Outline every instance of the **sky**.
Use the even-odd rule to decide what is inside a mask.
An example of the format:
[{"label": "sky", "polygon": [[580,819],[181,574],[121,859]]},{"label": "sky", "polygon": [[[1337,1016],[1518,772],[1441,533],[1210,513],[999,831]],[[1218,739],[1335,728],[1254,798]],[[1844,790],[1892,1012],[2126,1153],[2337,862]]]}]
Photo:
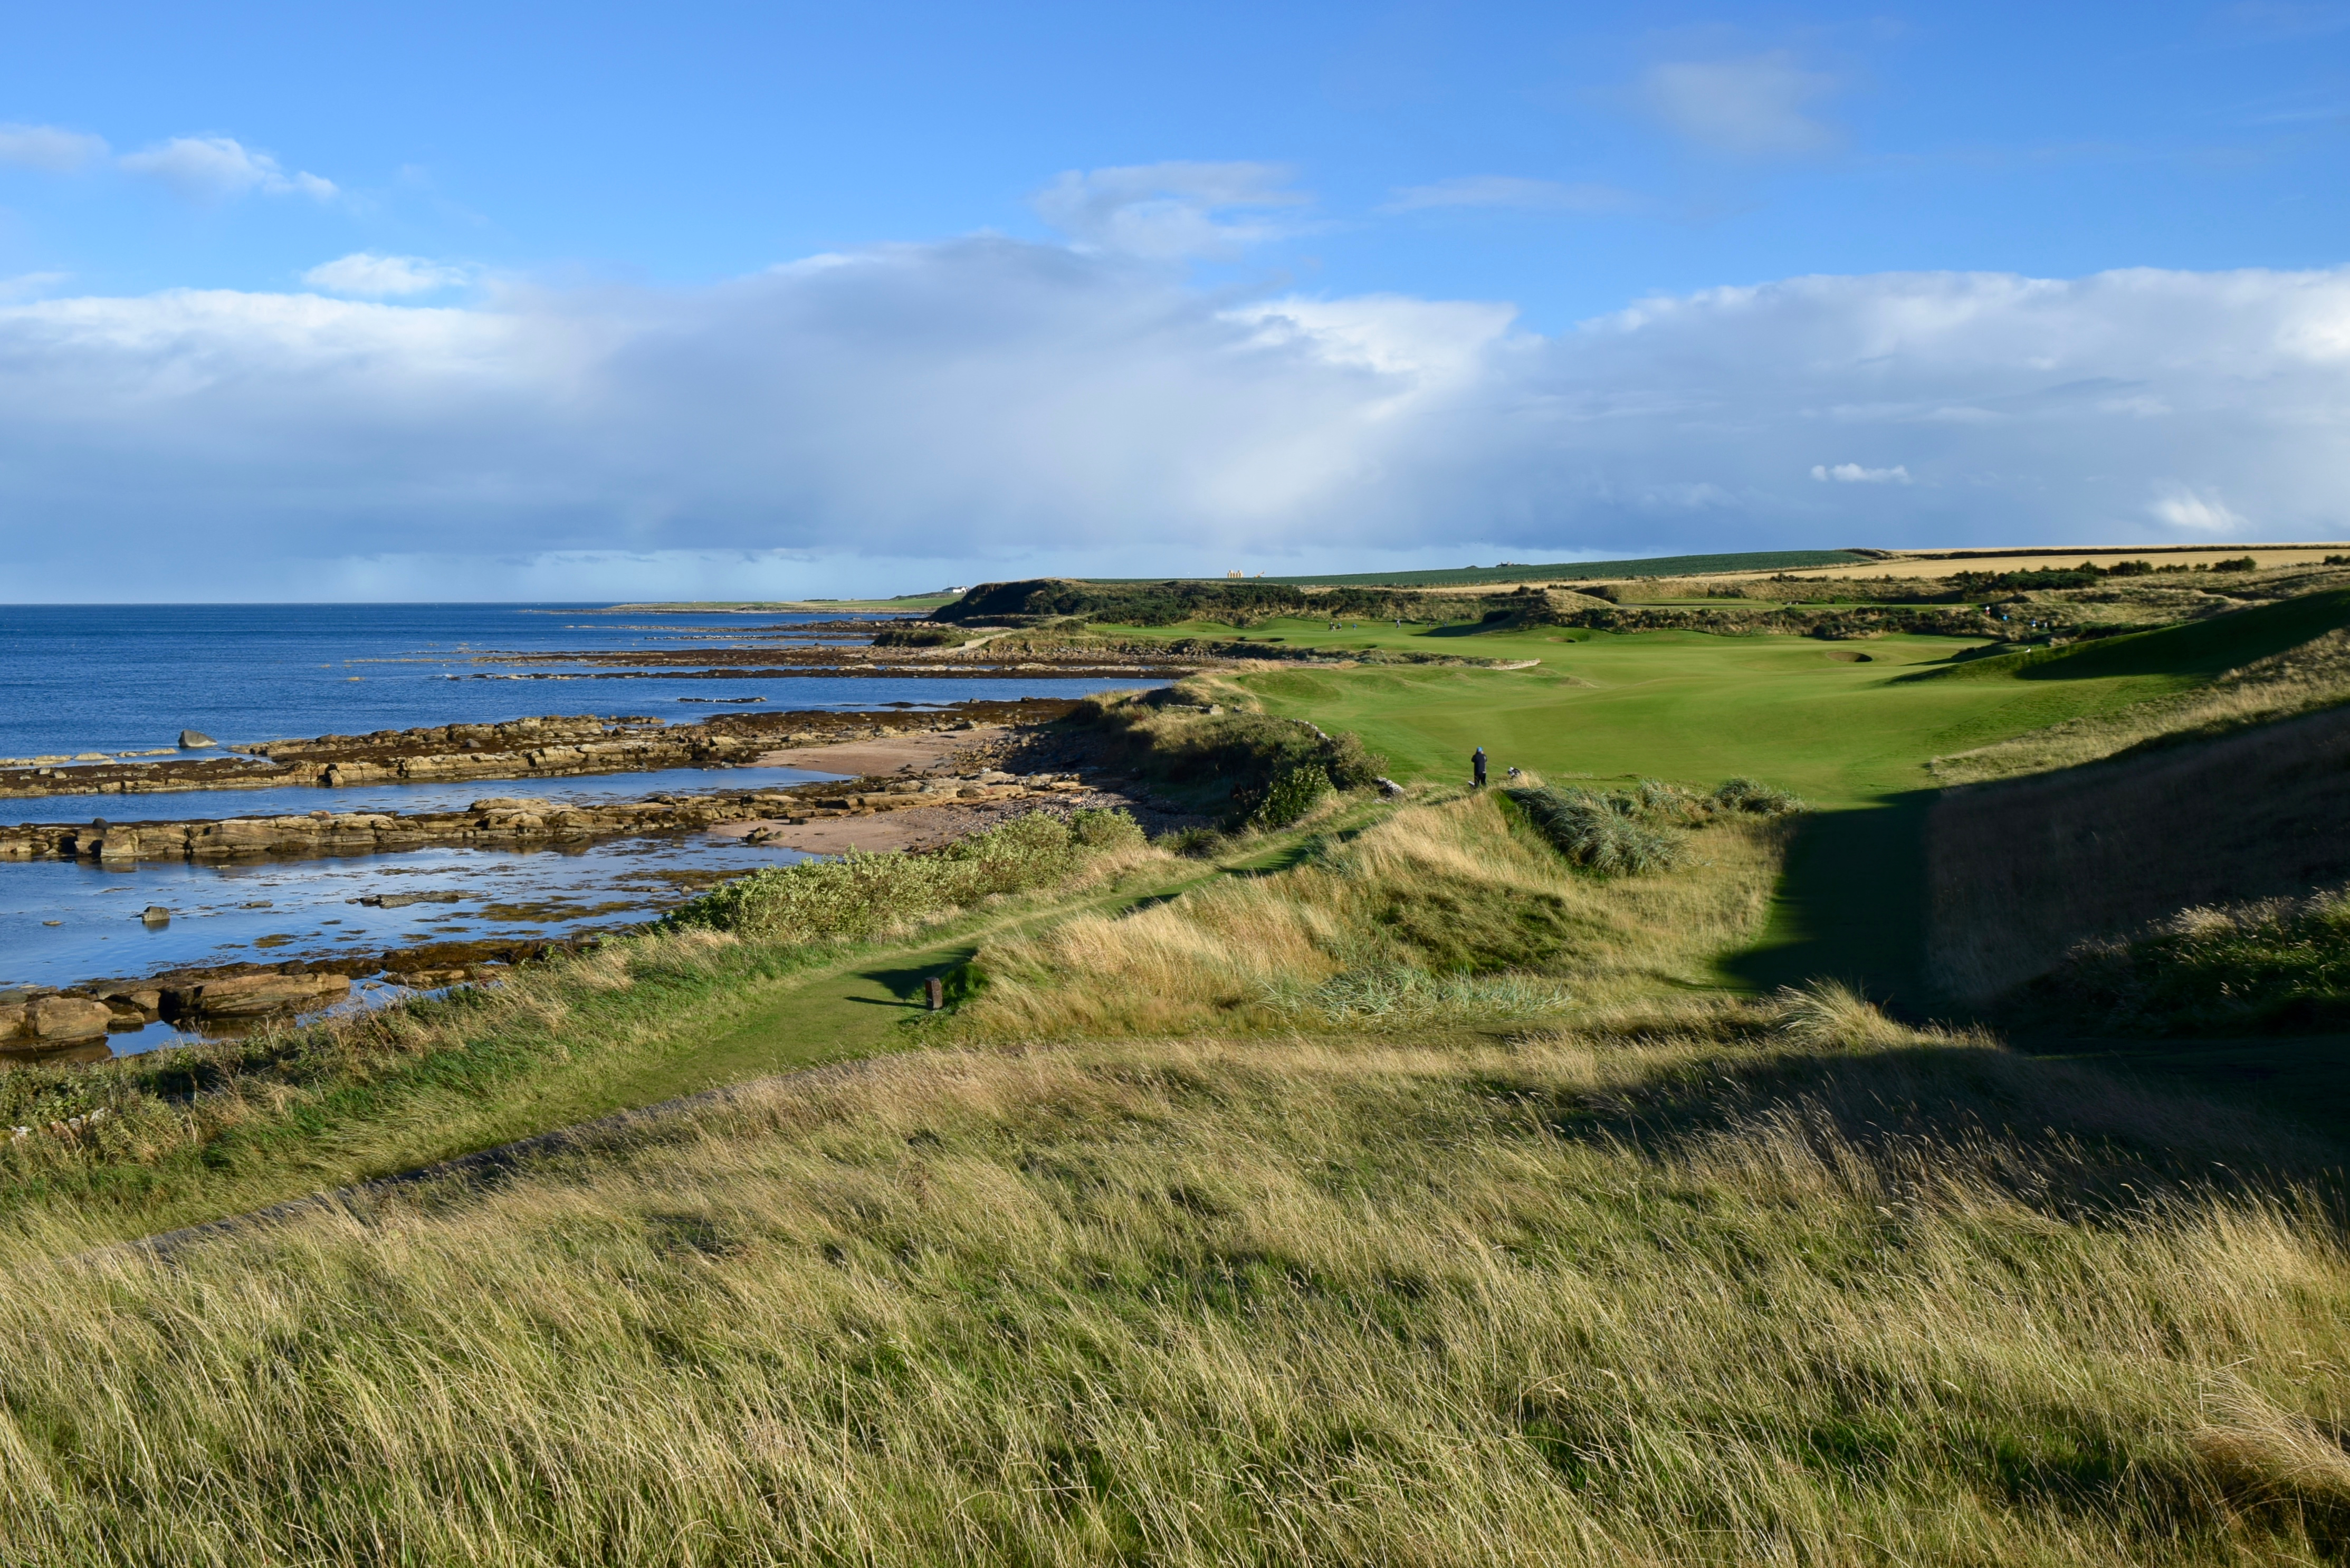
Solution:
[{"label": "sky", "polygon": [[1275,574],[1793,547],[2251,542],[2350,538],[2350,3],[1838,5],[440,5],[20,8],[0,57],[0,602],[775,597],[895,593],[1030,575]]}]

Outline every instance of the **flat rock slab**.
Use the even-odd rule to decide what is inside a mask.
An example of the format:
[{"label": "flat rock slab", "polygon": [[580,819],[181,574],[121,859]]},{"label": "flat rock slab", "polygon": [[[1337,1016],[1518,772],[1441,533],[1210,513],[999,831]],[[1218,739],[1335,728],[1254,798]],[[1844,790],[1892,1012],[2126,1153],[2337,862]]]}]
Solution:
[{"label": "flat rock slab", "polygon": [[990,725],[958,731],[916,733],[890,739],[852,742],[832,745],[793,748],[763,753],[754,765],[791,767],[857,777],[876,777],[943,771],[956,753],[983,741],[996,739],[1003,727]]},{"label": "flat rock slab", "polygon": [[883,815],[816,820],[795,825],[781,820],[764,819],[720,825],[709,830],[714,836],[740,838],[761,830],[766,834],[764,843],[813,854],[837,855],[851,849],[871,852],[936,847],[984,826],[994,815],[979,808],[943,805],[899,810]]}]

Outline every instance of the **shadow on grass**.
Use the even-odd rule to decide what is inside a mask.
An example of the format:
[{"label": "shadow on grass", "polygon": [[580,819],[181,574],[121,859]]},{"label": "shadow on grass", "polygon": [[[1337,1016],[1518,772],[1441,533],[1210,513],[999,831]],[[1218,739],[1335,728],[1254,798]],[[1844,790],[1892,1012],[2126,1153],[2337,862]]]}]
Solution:
[{"label": "shadow on grass", "polygon": [[2156,1192],[2298,1189],[2321,1199],[2341,1225],[2343,1143],[2324,1128],[2270,1116],[2257,1105],[2230,1113],[2164,1074],[2132,1072],[2133,1063],[2061,1061],[1956,1043],[1816,1053],[1804,1049],[1721,1055],[1600,1095],[1531,1075],[1489,1074],[1474,1085],[1543,1135],[1641,1152],[1660,1163],[1694,1156],[1724,1139],[1751,1152],[1757,1139],[1794,1139],[1858,1184],[1897,1193],[1930,1176],[1975,1181],[2037,1211],[2072,1220],[2142,1217]]},{"label": "shadow on grass", "polygon": [[2083,1063],[2147,1083],[2183,1086],[2214,1099],[2243,1105],[2285,1118],[2350,1150],[2350,1034],[2119,1038],[2059,1031],[2013,1032],[2007,1036],[2016,1050],[2041,1058]]},{"label": "shadow on grass", "polygon": [[1763,937],[1752,948],[1721,961],[1721,971],[1739,986],[1762,992],[1823,977],[1845,981],[1890,1011],[1920,1016],[1934,1002],[1925,981],[1927,869],[1925,836],[1928,807],[1935,792],[1918,791],[1894,797],[1883,805],[1814,814],[1798,824]]},{"label": "shadow on grass", "polygon": [[1762,940],[1718,965],[1732,984],[1760,992],[1825,978],[1846,981],[1896,1016],[1983,1025],[2028,1056],[2080,1061],[2168,1094],[2184,1090],[2281,1116],[2332,1141],[2350,1131],[2350,1034],[2121,1038],[2057,1026],[1996,1007],[1966,1007],[1936,991],[1927,980],[1927,814],[1935,792],[1920,791],[1897,797],[1882,806],[1817,814],[1798,826]]},{"label": "shadow on grass", "polygon": [[924,981],[933,978],[943,979],[971,961],[978,950],[977,944],[965,944],[926,954],[920,963],[906,967],[869,969],[857,971],[859,977],[875,982],[889,993],[889,997],[852,996],[845,999],[856,1004],[920,1012],[926,1009]]}]

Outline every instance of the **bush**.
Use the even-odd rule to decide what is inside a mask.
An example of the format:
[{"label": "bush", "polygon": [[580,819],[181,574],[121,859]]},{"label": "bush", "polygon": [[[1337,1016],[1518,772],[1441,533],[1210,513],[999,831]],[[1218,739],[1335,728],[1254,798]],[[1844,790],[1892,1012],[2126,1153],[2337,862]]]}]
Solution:
[{"label": "bush", "polygon": [[1081,622],[1156,627],[1191,620],[1208,620],[1245,628],[1276,617],[1340,619],[1444,619],[1459,601],[1440,599],[1409,589],[1353,587],[1317,590],[1255,580],[1222,581],[1173,580],[1147,584],[1098,583],[1045,578],[978,585],[960,598],[930,613],[939,622],[989,622],[1027,625],[1055,618],[1074,618]]},{"label": "bush", "polygon": [[1681,823],[1695,823],[1702,820],[1712,807],[1711,800],[1682,786],[1644,777],[1637,782],[1631,797],[1642,814]]},{"label": "bush", "polygon": [[1089,859],[1107,850],[1143,843],[1141,829],[1124,811],[1078,810],[1063,818],[1043,811],[1018,817],[937,850],[905,853],[849,852],[836,859],[766,868],[723,885],[673,911],[660,923],[665,929],[703,928],[790,941],[857,939],[875,934],[908,920],[973,903],[990,895],[1034,890],[1065,880]]},{"label": "bush", "polygon": [[1249,825],[1263,828],[1276,828],[1287,826],[1306,815],[1332,788],[1326,770],[1318,763],[1307,763],[1285,767],[1266,785],[1263,797],[1249,816]]},{"label": "bush", "polygon": [[968,639],[969,634],[958,628],[923,625],[900,625],[886,628],[874,637],[872,646],[879,648],[922,648],[958,645]]},{"label": "bush", "polygon": [[1190,857],[1201,858],[1212,856],[1225,842],[1225,836],[1211,827],[1194,826],[1175,830],[1161,836],[1156,842],[1157,846],[1171,853]]},{"label": "bush", "polygon": [[1661,827],[1695,828],[1720,814],[1773,815],[1805,810],[1804,802],[1791,794],[1744,777],[1731,779],[1708,795],[1656,779],[1641,778],[1631,790],[1606,793],[1546,786],[1508,789],[1503,793],[1524,812],[1529,820],[1567,859],[1603,875],[1634,874],[1666,868],[1680,859],[1682,843]]}]

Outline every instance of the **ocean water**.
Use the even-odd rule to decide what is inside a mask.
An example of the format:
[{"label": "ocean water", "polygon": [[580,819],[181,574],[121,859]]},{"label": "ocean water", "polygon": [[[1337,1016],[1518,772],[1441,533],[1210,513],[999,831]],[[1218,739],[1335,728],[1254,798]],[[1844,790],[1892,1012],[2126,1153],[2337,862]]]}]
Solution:
[{"label": "ocean water", "polygon": [[[608,651],[810,642],[795,631],[817,616],[592,614],[590,606],[389,605],[380,606],[0,607],[0,757],[170,747],[187,727],[227,743],[556,713],[654,714],[676,723],[745,708],[706,700],[761,696],[756,711],[935,707],[965,701],[1081,695],[1138,682],[1052,678],[785,677],[766,679],[473,680],[473,674],[515,672],[471,662],[480,653]],[[222,866],[143,863],[132,870],[68,862],[0,862],[0,986],[132,977],[195,963],[301,958],[426,942],[564,936],[629,926],[677,903],[719,875],[806,858],[798,853],[695,832],[525,852],[441,846],[385,855]],[[0,822],[213,817],[317,810],[443,810],[485,796],[519,794],[582,801],[776,785],[827,776],[796,770],[730,768],[517,781],[75,796],[0,802]],[[461,900],[380,909],[352,901],[376,892],[459,891]],[[119,1054],[185,1038],[159,1025],[110,1042]],[[138,916],[151,903],[173,910],[169,924],[149,927]]]},{"label": "ocean water", "polygon": [[756,711],[872,708],[1089,693],[1136,682],[1035,678],[782,677],[764,679],[598,678],[587,668],[525,667],[529,674],[575,674],[578,679],[473,680],[473,674],[521,674],[526,670],[472,663],[480,653],[654,650],[744,640],[784,647],[790,628],[831,616],[592,614],[593,606],[458,605],[0,607],[0,756],[19,757],[172,747],[182,729],[196,729],[224,743],[565,713],[651,714],[677,723],[744,708],[679,700],[761,696]]},{"label": "ocean water", "polygon": [[[554,938],[637,923],[692,897],[713,872],[737,873],[809,858],[799,852],[694,833],[605,840],[592,845],[526,850],[434,846],[386,854],[231,865],[146,862],[130,870],[63,859],[0,864],[0,985],[61,986],[101,979],[133,978],[186,966],[251,961],[276,961],[435,943]],[[355,901],[373,894],[452,893],[460,899],[384,909]],[[175,1032],[158,1028],[145,1039],[118,1034],[111,1041],[118,1053],[171,1040]],[[169,922],[149,926],[140,917],[149,905],[171,910]]]}]

